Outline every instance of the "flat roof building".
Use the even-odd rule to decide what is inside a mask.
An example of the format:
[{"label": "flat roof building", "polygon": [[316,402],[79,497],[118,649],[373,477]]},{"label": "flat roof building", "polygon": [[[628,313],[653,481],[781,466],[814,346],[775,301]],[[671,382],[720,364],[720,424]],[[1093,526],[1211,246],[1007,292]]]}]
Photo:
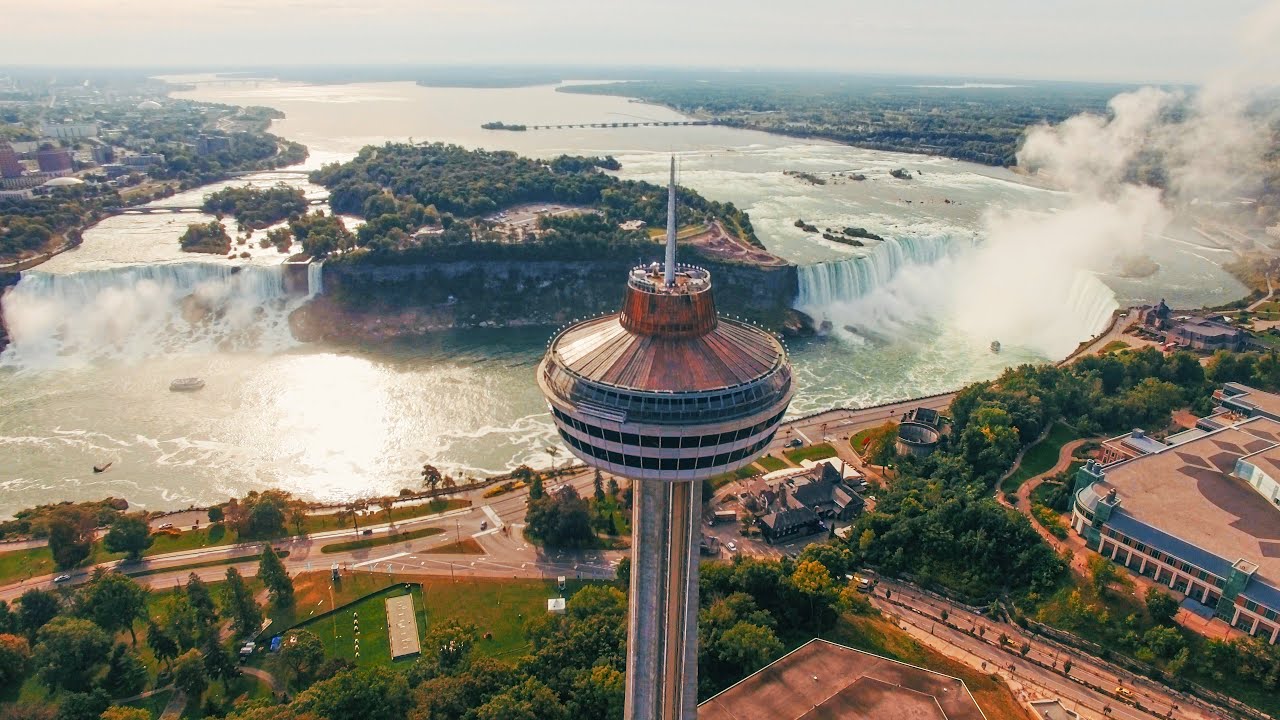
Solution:
[{"label": "flat roof building", "polygon": [[[1247,633],[1275,642],[1280,634],[1280,422],[1261,413],[1253,416],[1222,414],[1213,415],[1217,428],[1179,434],[1171,444],[1154,441],[1129,448],[1137,454],[1104,465],[1091,461],[1080,470],[1075,481],[1072,526],[1090,548],[1212,609],[1216,616]],[[1248,388],[1253,406],[1280,407],[1280,397]]]},{"label": "flat roof building", "polygon": [[985,720],[985,716],[962,680],[823,640],[814,639],[701,704],[697,716],[701,720],[816,720],[822,718],[841,718],[847,720]]}]

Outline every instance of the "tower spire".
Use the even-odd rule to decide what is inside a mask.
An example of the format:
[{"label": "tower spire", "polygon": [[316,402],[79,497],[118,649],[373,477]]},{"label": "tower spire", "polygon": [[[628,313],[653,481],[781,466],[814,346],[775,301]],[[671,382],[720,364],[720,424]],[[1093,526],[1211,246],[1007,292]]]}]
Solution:
[{"label": "tower spire", "polygon": [[664,273],[664,283],[668,288],[675,284],[676,253],[676,180],[675,176],[676,166],[674,154],[671,158],[668,196],[666,249]]}]

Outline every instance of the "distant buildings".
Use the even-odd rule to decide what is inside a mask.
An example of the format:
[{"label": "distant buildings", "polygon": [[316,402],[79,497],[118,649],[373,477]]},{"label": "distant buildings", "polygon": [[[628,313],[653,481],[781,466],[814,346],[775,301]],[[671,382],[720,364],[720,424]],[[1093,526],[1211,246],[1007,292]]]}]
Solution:
[{"label": "distant buildings", "polygon": [[1215,616],[1246,633],[1275,643],[1280,635],[1280,396],[1229,382],[1215,396],[1220,408],[1191,429],[1157,441],[1139,430],[1104,443],[1100,462],[1091,461],[1078,471],[1073,491],[1072,526],[1091,549],[1181,594],[1206,616]]},{"label": "distant buildings", "polygon": [[698,720],[816,720],[821,718],[931,720],[986,720],[965,682],[959,679],[819,639],[814,639],[702,703],[697,710]]},{"label": "distant buildings", "polygon": [[165,155],[158,153],[142,153],[137,155],[126,156],[120,159],[121,164],[130,167],[146,167],[154,165],[162,165],[165,161]]},{"label": "distant buildings", "polygon": [[195,146],[196,152],[200,155],[206,155],[221,152],[227,152],[232,150],[233,144],[232,138],[228,136],[218,135],[200,135],[197,139]]},{"label": "distant buildings", "polygon": [[63,140],[74,140],[91,138],[98,136],[99,126],[95,123],[53,124],[46,123],[42,127],[42,136]]},{"label": "distant buildings", "polygon": [[18,154],[9,143],[0,143],[0,178],[18,178],[25,172],[25,168],[21,162]]},{"label": "distant buildings", "polygon": [[939,413],[935,410],[921,407],[914,408],[904,415],[898,427],[898,434],[895,444],[896,451],[902,455],[926,456],[932,453],[937,447],[941,437],[941,421]]},{"label": "distant buildings", "polygon": [[70,173],[74,165],[72,153],[69,149],[45,146],[37,151],[36,158],[41,172],[55,174],[63,174]]}]

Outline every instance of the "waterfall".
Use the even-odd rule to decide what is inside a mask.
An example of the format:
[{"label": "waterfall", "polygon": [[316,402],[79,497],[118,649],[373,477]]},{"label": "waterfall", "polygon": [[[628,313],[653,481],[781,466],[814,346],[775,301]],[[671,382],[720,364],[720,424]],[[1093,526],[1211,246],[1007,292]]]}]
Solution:
[{"label": "waterfall", "polygon": [[105,359],[136,359],[152,355],[227,350],[274,350],[293,344],[287,314],[303,300],[286,294],[282,266],[242,266],[197,262],[127,266],[68,274],[27,271],[5,296],[1,307],[12,343],[0,357],[0,365],[40,367],[54,362]]},{"label": "waterfall", "polygon": [[809,312],[818,312],[839,303],[847,303],[865,296],[873,290],[888,285],[904,267],[915,265],[931,265],[951,254],[954,245],[948,237],[895,237],[878,244],[869,254],[838,261],[798,267],[798,280],[799,286],[796,307]]},{"label": "waterfall", "polygon": [[307,271],[308,286],[307,296],[308,298],[323,294],[323,268],[324,260],[313,260],[308,264]]}]

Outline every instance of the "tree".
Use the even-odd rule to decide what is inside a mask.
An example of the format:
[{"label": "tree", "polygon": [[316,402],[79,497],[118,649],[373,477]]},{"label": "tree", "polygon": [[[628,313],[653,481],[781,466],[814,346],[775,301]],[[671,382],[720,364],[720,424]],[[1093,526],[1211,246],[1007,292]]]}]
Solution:
[{"label": "tree", "polygon": [[34,664],[38,669],[42,680],[52,689],[60,688],[76,691],[87,688],[111,645],[110,639],[102,629],[93,623],[79,618],[60,616],[47,623],[38,633],[38,642],[34,649]]},{"label": "tree", "polygon": [[593,494],[594,500],[598,503],[603,502],[606,497],[604,487],[602,472],[597,468],[594,472],[593,483]]},{"label": "tree", "polygon": [[219,505],[215,505],[210,507],[209,507],[207,512],[210,523],[221,523],[225,518],[225,513],[223,507]]},{"label": "tree", "polygon": [[1030,642],[1024,641],[1019,648],[1019,655],[1025,658],[1030,651],[1031,647]]},{"label": "tree", "polygon": [[386,496],[376,498],[375,502],[382,510],[385,513],[388,523],[392,522],[394,506],[396,501],[395,497]]},{"label": "tree", "polygon": [[607,488],[608,494],[611,498],[618,499],[620,488],[618,481],[615,477],[611,476],[608,481]]},{"label": "tree", "polygon": [[104,547],[109,551],[125,553],[130,561],[138,561],[146,549],[150,548],[154,541],[148,523],[141,516],[121,514],[113,522],[103,538]]},{"label": "tree", "polygon": [[93,539],[94,519],[90,514],[75,506],[69,506],[64,508],[60,508],[51,515],[48,522],[48,544],[57,569],[67,569],[77,566],[89,556]]},{"label": "tree", "polygon": [[1068,659],[1064,659],[1062,669],[1064,675],[1069,675],[1073,666],[1073,664],[1070,658],[1066,658]]},{"label": "tree", "polygon": [[572,486],[567,486],[551,495],[533,499],[532,492],[526,516],[526,533],[550,547],[582,547],[591,545],[597,540],[592,526],[589,507]]},{"label": "tree", "polygon": [[290,639],[285,644],[281,654],[283,664],[288,668],[294,682],[301,687],[307,687],[316,676],[324,662],[324,646],[319,637],[307,630],[290,632]]},{"label": "tree", "polygon": [[173,678],[175,686],[187,696],[188,703],[199,703],[208,687],[209,682],[201,653],[196,650],[189,650],[176,660],[173,670]]},{"label": "tree", "polygon": [[227,646],[214,636],[206,638],[200,649],[205,670],[209,677],[225,681],[237,674],[236,659]]},{"label": "tree", "polygon": [[1119,573],[1113,562],[1108,558],[1098,555],[1090,555],[1087,561],[1092,586],[1099,596],[1104,596],[1110,584],[1119,577]]},{"label": "tree", "polygon": [[32,653],[28,641],[22,637],[10,634],[0,634],[0,690],[20,681],[30,669]]},{"label": "tree", "polygon": [[112,649],[102,687],[114,698],[130,697],[142,691],[148,681],[148,673],[145,665],[137,655],[122,644],[117,644]]},{"label": "tree", "polygon": [[19,629],[17,614],[11,611],[8,603],[4,600],[0,600],[0,634],[9,634],[17,632]]},{"label": "tree", "polygon": [[494,696],[475,710],[476,720],[564,720],[566,716],[566,709],[552,690],[539,680],[529,676],[520,684]]},{"label": "tree", "polygon": [[463,666],[470,658],[472,648],[479,631],[474,625],[461,623],[455,620],[448,620],[429,628],[421,644],[424,658],[435,663],[442,673],[450,673]]},{"label": "tree", "polygon": [[17,624],[19,629],[26,634],[29,640],[33,640],[36,636],[37,631],[59,614],[61,607],[61,603],[57,595],[52,592],[38,589],[31,589],[24,592],[20,597],[18,601]]},{"label": "tree", "polygon": [[545,448],[544,452],[546,452],[551,461],[551,469],[553,473],[556,469],[555,465],[557,457],[561,451],[559,447],[554,445],[550,445]]},{"label": "tree", "polygon": [[386,667],[374,666],[350,669],[340,672],[332,678],[315,684],[298,696],[295,705],[298,711],[312,713],[327,720],[402,720],[408,713],[410,705],[409,686],[404,676]]},{"label": "tree", "polygon": [[186,585],[186,598],[194,614],[196,633],[196,640],[200,640],[216,631],[218,612],[216,605],[208,588],[204,583],[195,573],[190,573]]},{"label": "tree", "polygon": [[434,466],[430,464],[423,464],[420,474],[423,484],[429,491],[433,491],[439,486],[442,481],[443,477],[440,471]]},{"label": "tree", "polygon": [[1153,586],[1145,592],[1145,601],[1148,612],[1153,622],[1160,625],[1170,625],[1178,610],[1178,602],[1170,595]]},{"label": "tree", "polygon": [[236,635],[246,636],[255,632],[261,627],[263,620],[262,612],[240,574],[233,566],[226,570],[226,581],[222,588],[223,617],[230,620],[233,631]]},{"label": "tree", "polygon": [[533,473],[528,481],[530,502],[544,498],[545,494],[541,475]]},{"label": "tree", "polygon": [[745,675],[754,672],[768,663],[782,651],[782,644],[770,628],[746,622],[739,622],[724,632],[715,645],[714,652],[719,661],[726,666],[735,668],[735,672]]},{"label": "tree", "polygon": [[59,705],[55,720],[99,720],[101,714],[110,707],[110,698],[104,690],[99,687],[89,692],[72,692],[65,695]]},{"label": "tree", "polygon": [[827,568],[821,563],[815,560],[801,560],[797,564],[789,579],[790,585],[809,600],[810,606],[809,618],[811,622],[817,620],[818,615],[819,603],[824,607],[829,607],[834,600],[833,584],[831,576]]},{"label": "tree", "polygon": [[623,716],[625,700],[625,674],[617,669],[601,665],[597,665],[582,671],[574,678],[569,709],[569,718],[615,718]]},{"label": "tree", "polygon": [[156,658],[165,664],[167,668],[172,669],[172,661],[178,656],[179,646],[175,638],[153,621],[149,621],[146,634],[148,646]]},{"label": "tree", "polygon": [[94,573],[91,581],[84,586],[76,598],[75,606],[76,614],[89,619],[111,634],[127,629],[136,646],[136,634],[133,621],[146,618],[149,591],[121,573],[99,568]]},{"label": "tree", "polygon": [[284,565],[270,543],[264,544],[262,553],[260,557],[258,576],[267,588],[270,594],[272,604],[277,608],[284,608],[291,607],[294,602],[294,588],[293,583]]}]

